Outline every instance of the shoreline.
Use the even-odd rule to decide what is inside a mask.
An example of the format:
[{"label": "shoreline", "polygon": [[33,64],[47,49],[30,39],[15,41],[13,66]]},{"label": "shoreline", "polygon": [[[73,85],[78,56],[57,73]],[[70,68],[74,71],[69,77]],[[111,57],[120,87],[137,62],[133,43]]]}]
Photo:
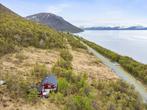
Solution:
[{"label": "shoreline", "polygon": [[77,37],[77,36],[75,37],[82,41],[89,46],[104,56],[109,59],[113,62],[117,62],[124,70],[128,72],[132,75],[137,79],[143,83],[145,86],[147,83],[147,74],[146,76],[147,65],[139,62],[130,57],[126,56],[123,56],[117,53],[103,47],[97,44],[87,40],[81,37]]},{"label": "shoreline", "polygon": [[[139,93],[142,98],[140,99],[143,99],[144,103],[147,103],[147,86],[143,81],[139,81],[142,79],[138,79],[140,78],[134,76],[133,74],[128,71],[118,62],[116,62],[116,59],[111,59],[105,55],[104,55],[91,46],[87,44],[87,42],[90,43],[88,42],[92,43],[91,42],[86,40],[82,38],[78,38],[80,41],[81,39],[81,43],[82,41],[84,45],[85,43],[85,47],[87,45],[88,50],[94,54],[95,56],[101,60],[102,60],[103,64],[104,64],[113,70],[114,73],[123,80],[127,82],[127,83],[132,85],[134,86],[136,91]],[[113,51],[107,50],[108,51],[112,52]],[[133,58],[132,60],[134,61]],[[93,42],[92,44],[94,44]],[[96,43],[95,45],[97,45]],[[103,48],[102,46],[101,48]],[[116,52],[115,54],[117,54]]]},{"label": "shoreline", "polygon": [[98,52],[94,49],[88,45],[83,42],[83,44],[87,45],[88,50],[94,54],[95,56],[101,60],[102,60],[103,64],[107,66],[112,69],[113,72],[119,77],[123,80],[127,82],[129,84],[134,86],[136,91],[140,94],[141,98],[141,101],[142,99],[144,103],[147,103],[147,87],[142,81],[138,80],[139,79],[135,77],[123,68],[119,63],[115,62],[114,62],[110,59],[105,56],[102,56],[104,55]]},{"label": "shoreline", "polygon": [[99,30],[94,31],[92,30],[85,30],[85,32],[79,33],[74,35],[76,35],[82,37],[103,47],[107,49],[117,53],[118,54],[122,56],[128,56],[133,59],[140,63],[145,64],[147,64],[147,53],[145,48],[147,45],[147,38],[145,37],[147,33],[147,31],[143,30],[143,31],[136,30],[138,31],[133,30],[133,31],[114,30],[106,31],[108,30],[103,31]]}]

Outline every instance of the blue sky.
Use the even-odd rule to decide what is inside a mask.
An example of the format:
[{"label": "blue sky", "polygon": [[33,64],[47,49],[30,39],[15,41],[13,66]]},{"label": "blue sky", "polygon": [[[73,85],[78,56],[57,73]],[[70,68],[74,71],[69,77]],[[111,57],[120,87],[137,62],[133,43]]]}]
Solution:
[{"label": "blue sky", "polygon": [[147,26],[147,0],[0,0],[0,3],[8,7],[14,11],[22,16],[25,16],[41,12],[47,12],[56,14],[63,17],[64,18],[68,21],[78,26],[115,26],[122,25],[120,26],[140,25]]}]

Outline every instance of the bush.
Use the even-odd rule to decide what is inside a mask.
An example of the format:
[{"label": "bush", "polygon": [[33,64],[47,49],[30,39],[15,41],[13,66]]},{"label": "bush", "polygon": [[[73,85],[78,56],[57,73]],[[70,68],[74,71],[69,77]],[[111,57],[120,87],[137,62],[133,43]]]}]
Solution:
[{"label": "bush", "polygon": [[61,58],[62,59],[58,60],[57,64],[56,62],[56,67],[60,67],[68,70],[72,69],[72,65],[70,61],[67,61]]},{"label": "bush", "polygon": [[75,77],[77,76],[75,76],[73,71],[71,69],[69,70],[63,70],[63,76],[67,81],[71,83],[75,83]]},{"label": "bush", "polygon": [[[1,56],[8,53],[15,52],[16,51],[15,46],[13,43],[13,41],[5,40],[7,39],[0,38],[0,56]],[[0,35],[0,37],[1,37],[1,36]]]},{"label": "bush", "polygon": [[65,95],[67,95],[68,91],[69,84],[67,80],[65,78],[61,78],[59,79],[58,80],[58,91]]},{"label": "bush", "polygon": [[74,49],[78,48],[87,49],[87,47],[80,42],[81,41],[77,39],[76,36],[74,36],[70,34],[68,34],[69,36],[68,35],[67,39],[69,43],[72,47]]},{"label": "bush", "polygon": [[92,108],[92,103],[91,99],[90,99],[86,97],[78,96],[74,96],[72,97],[68,100],[68,101],[66,105],[66,110],[94,110],[93,106]]},{"label": "bush", "polygon": [[86,86],[82,88],[81,87],[80,91],[79,91],[82,96],[88,96],[86,97],[90,96],[91,90],[92,88],[90,86]]},{"label": "bush", "polygon": [[73,83],[74,83],[76,79],[75,80],[76,76],[75,77],[74,73],[71,69],[67,69],[69,70],[59,67],[53,66],[52,68],[52,72],[56,74],[58,77],[61,77],[65,78],[68,82]]},{"label": "bush", "polygon": [[46,75],[47,77],[48,71],[48,70],[46,66],[46,65],[39,64],[37,63],[34,67],[32,71],[32,75],[36,78],[34,79],[41,79],[45,77]]},{"label": "bush", "polygon": [[30,90],[29,88],[26,98],[27,101],[35,103],[39,100],[38,95],[39,94],[37,89],[35,88],[31,88]]},{"label": "bush", "polygon": [[[93,85],[98,91],[98,95],[97,93],[98,97],[94,100],[99,100],[101,103],[102,104],[101,107],[109,110],[113,109],[118,110],[127,109],[136,110],[136,104],[138,108],[141,107],[145,108],[143,107],[145,106],[141,103],[140,104],[137,102],[141,102],[140,99],[139,100],[139,95],[135,92],[133,87],[129,85],[122,81],[113,82],[111,81],[99,81],[94,85],[93,83]],[[142,109],[138,109],[140,110],[142,110]]]},{"label": "bush", "polygon": [[69,51],[65,49],[60,52],[60,56],[66,61],[72,61],[73,57],[69,52]]},{"label": "bush", "polygon": [[49,97],[49,99],[50,101],[55,103],[58,104],[64,104],[65,102],[64,95],[63,94],[59,92],[55,94],[56,93],[52,92]]},{"label": "bush", "polygon": [[88,83],[87,81],[87,77],[85,73],[84,75],[78,75],[77,78],[78,78],[76,83],[78,88],[80,88],[87,87]]},{"label": "bush", "polygon": [[25,98],[25,97],[27,94],[28,88],[29,90],[29,84],[30,86],[29,82],[28,82],[25,80],[14,75],[7,75],[6,84],[7,82],[7,88],[10,95],[10,97],[18,99],[16,98]]},{"label": "bush", "polygon": [[19,62],[20,61],[27,59],[27,56],[23,53],[16,53],[16,56],[15,56],[18,60],[19,58]]}]

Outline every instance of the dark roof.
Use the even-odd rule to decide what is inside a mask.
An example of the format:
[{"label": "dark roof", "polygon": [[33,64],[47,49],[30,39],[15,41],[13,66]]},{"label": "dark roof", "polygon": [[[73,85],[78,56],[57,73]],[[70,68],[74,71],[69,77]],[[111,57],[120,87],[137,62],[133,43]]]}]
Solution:
[{"label": "dark roof", "polygon": [[48,83],[49,83],[53,84],[57,86],[57,79],[55,75],[50,75],[46,77],[42,80],[41,84]]}]

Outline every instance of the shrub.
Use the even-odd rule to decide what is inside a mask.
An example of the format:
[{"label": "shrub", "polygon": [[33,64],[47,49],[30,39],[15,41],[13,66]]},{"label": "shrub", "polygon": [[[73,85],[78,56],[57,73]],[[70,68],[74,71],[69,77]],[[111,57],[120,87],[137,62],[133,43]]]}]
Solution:
[{"label": "shrub", "polygon": [[60,56],[66,61],[72,61],[73,57],[68,50],[64,49],[60,52]]},{"label": "shrub", "polygon": [[55,103],[58,104],[64,104],[65,102],[64,95],[63,94],[59,92],[55,94],[56,93],[52,92],[49,97],[49,99],[50,101]]},{"label": "shrub", "polygon": [[98,81],[94,86],[98,91],[97,97],[96,100],[98,100],[104,105],[101,105],[101,107],[109,110],[109,109],[113,109],[117,110],[122,109],[128,109],[128,108],[132,110],[135,110],[136,106],[137,105],[138,105],[137,107],[141,107],[145,106],[143,104],[139,104],[140,100],[138,94],[135,92],[133,87],[129,85],[122,81],[113,82],[111,81]]},{"label": "shrub", "polygon": [[26,98],[27,101],[35,103],[39,100],[38,95],[39,94],[37,89],[35,88],[31,88],[30,90],[29,88]]},{"label": "shrub", "polygon": [[26,95],[29,88],[29,82],[28,82],[25,80],[14,75],[7,75],[6,84],[7,82],[7,88],[9,91],[10,97],[18,99],[16,98],[25,98]]},{"label": "shrub", "polygon": [[86,86],[82,88],[79,90],[79,93],[83,96],[90,96],[91,90],[92,88],[90,86]]},{"label": "shrub", "polygon": [[70,34],[68,34],[67,39],[69,43],[72,47],[74,49],[78,48],[87,49],[87,47],[80,42],[81,41],[77,39],[76,36],[74,36]]},{"label": "shrub", "polygon": [[69,70],[64,70],[63,73],[63,77],[66,78],[67,81],[71,83],[75,83],[75,77],[77,76],[75,76],[73,71],[71,69]]},{"label": "shrub", "polygon": [[72,97],[68,100],[68,101],[66,105],[66,110],[94,110],[93,106],[92,108],[92,103],[91,99],[90,99],[86,97],[78,96],[74,96]]},{"label": "shrub", "polygon": [[88,83],[87,82],[87,76],[85,75],[79,75],[77,78],[79,77],[80,79],[79,78],[77,82],[76,83],[77,87],[80,88],[87,87]]},{"label": "shrub", "polygon": [[32,75],[35,77],[37,78],[35,79],[41,79],[45,77],[48,73],[48,70],[46,66],[41,64],[39,64],[37,63],[34,67],[32,71]]},{"label": "shrub", "polygon": [[16,53],[16,56],[14,56],[20,60],[18,61],[21,61],[27,59],[27,56],[25,54],[21,53]]},{"label": "shrub", "polygon": [[69,70],[59,67],[52,66],[54,67],[52,67],[52,72],[56,74],[58,77],[62,77],[66,79],[68,82],[73,83],[74,83],[76,79],[75,80],[76,76],[75,77],[74,73],[71,69],[67,69]]},{"label": "shrub", "polygon": [[69,84],[67,80],[65,78],[61,78],[59,79],[58,80],[58,91],[65,95],[67,95],[68,91]]},{"label": "shrub", "polygon": [[60,67],[68,70],[71,69],[72,69],[72,65],[70,61],[67,61],[61,58],[61,60],[60,58],[56,64],[57,67]]},{"label": "shrub", "polygon": [[[2,56],[2,55],[16,51],[15,46],[13,43],[13,41],[5,40],[7,39],[0,38],[0,56]],[[0,37],[1,37],[1,36],[0,35]]]}]

